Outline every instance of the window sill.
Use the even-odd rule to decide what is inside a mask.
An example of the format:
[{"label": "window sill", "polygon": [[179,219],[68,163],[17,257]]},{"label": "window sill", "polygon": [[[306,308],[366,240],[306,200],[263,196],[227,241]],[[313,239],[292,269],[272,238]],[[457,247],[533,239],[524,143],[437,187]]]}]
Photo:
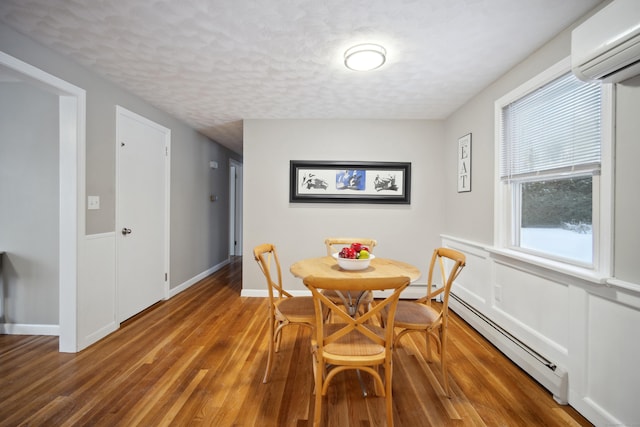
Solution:
[{"label": "window sill", "polygon": [[612,279],[607,280],[607,285],[613,287],[640,294],[640,284],[637,284],[618,279],[614,278],[610,278]]},{"label": "window sill", "polygon": [[558,273],[585,281],[592,284],[603,285],[608,285],[608,282],[611,278],[593,270],[579,267],[556,261],[550,260],[532,255],[508,249],[493,247],[484,247],[487,251],[494,255],[507,258],[545,269],[555,273]]}]

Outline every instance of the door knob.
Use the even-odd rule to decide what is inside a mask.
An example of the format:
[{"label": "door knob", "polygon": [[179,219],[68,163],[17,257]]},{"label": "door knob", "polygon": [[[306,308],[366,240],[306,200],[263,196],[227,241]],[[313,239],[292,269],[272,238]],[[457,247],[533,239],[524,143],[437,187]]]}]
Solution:
[{"label": "door knob", "polygon": [[122,235],[126,235],[125,236],[128,234],[131,234],[132,230],[128,228],[123,228],[122,231]]}]

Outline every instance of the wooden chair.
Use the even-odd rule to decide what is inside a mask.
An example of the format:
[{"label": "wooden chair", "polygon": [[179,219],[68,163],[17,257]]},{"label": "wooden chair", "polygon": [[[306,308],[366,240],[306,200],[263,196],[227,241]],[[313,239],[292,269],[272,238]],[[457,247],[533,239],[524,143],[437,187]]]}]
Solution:
[{"label": "wooden chair", "polygon": [[[448,306],[451,287],[466,263],[465,255],[455,250],[447,248],[436,248],[433,253],[430,264],[428,276],[426,297],[413,301],[404,300],[399,302],[395,316],[395,327],[400,329],[394,340],[394,344],[397,344],[401,337],[410,332],[419,332],[426,333],[426,345],[428,362],[432,360],[431,347],[431,337],[437,343],[440,356],[441,369],[446,395],[450,398],[450,390],[447,372],[446,357],[448,318]],[[440,269],[442,284],[434,286],[433,277],[436,267]],[[443,301],[439,308],[432,305],[432,300],[439,295],[442,295]],[[383,309],[382,318],[384,324],[392,313]],[[446,269],[445,261],[452,264],[448,273]]]},{"label": "wooden chair", "polygon": [[[270,377],[275,353],[279,351],[283,327],[290,325],[300,325],[313,328],[315,313],[312,297],[294,297],[283,288],[281,268],[275,246],[267,243],[255,247],[253,251],[254,257],[266,278],[269,298],[269,344],[267,364],[262,383],[267,383]],[[274,266],[277,281],[273,278],[272,274]]]},{"label": "wooden chair", "polygon": [[[331,237],[324,240],[328,256],[333,256],[334,253],[339,253],[342,247],[350,246],[351,243],[355,243],[357,242],[369,248],[369,252],[372,252],[377,243],[376,239],[368,238],[362,238],[354,237],[356,238],[342,237]],[[373,294],[370,292],[363,296],[362,306],[364,311],[369,310],[373,301]],[[324,293],[336,303],[340,304],[343,301],[334,293],[328,291]]]},{"label": "wooden chair", "polygon": [[[314,356],[315,402],[313,425],[319,427],[322,414],[322,399],[326,394],[330,383],[336,374],[346,370],[356,370],[369,373],[374,379],[376,393],[386,398],[387,426],[393,426],[392,390],[392,367],[393,321],[394,315],[401,291],[409,285],[410,281],[408,277],[343,279],[308,276],[304,279],[304,283],[312,292],[315,308],[315,333],[311,343]],[[322,292],[327,291],[341,292],[347,290],[354,292],[370,292],[376,290],[393,290],[392,294],[361,316],[351,317],[338,305]],[[375,324],[378,316],[383,309],[387,310],[386,328]],[[333,323],[325,323],[325,306],[332,312]],[[384,381],[380,373],[381,366],[384,370]]]}]

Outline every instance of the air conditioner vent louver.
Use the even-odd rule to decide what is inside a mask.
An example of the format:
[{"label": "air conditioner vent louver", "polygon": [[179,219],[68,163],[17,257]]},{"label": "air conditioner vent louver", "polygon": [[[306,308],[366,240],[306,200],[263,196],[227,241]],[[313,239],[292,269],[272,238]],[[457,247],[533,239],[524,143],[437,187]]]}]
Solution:
[{"label": "air conditioner vent louver", "polygon": [[572,68],[577,77],[585,81],[600,80],[607,82],[618,82],[634,76],[640,74],[640,2],[636,0],[615,0],[573,30],[572,35]]}]

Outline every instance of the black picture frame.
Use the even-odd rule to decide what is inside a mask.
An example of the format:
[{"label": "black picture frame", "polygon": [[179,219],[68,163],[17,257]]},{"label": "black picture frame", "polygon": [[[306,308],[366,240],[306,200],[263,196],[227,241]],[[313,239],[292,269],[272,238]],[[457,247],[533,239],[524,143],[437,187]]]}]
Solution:
[{"label": "black picture frame", "polygon": [[290,193],[289,202],[294,203],[372,203],[395,204],[410,204],[411,172],[411,162],[374,162],[352,161],[312,161],[290,160]]}]

